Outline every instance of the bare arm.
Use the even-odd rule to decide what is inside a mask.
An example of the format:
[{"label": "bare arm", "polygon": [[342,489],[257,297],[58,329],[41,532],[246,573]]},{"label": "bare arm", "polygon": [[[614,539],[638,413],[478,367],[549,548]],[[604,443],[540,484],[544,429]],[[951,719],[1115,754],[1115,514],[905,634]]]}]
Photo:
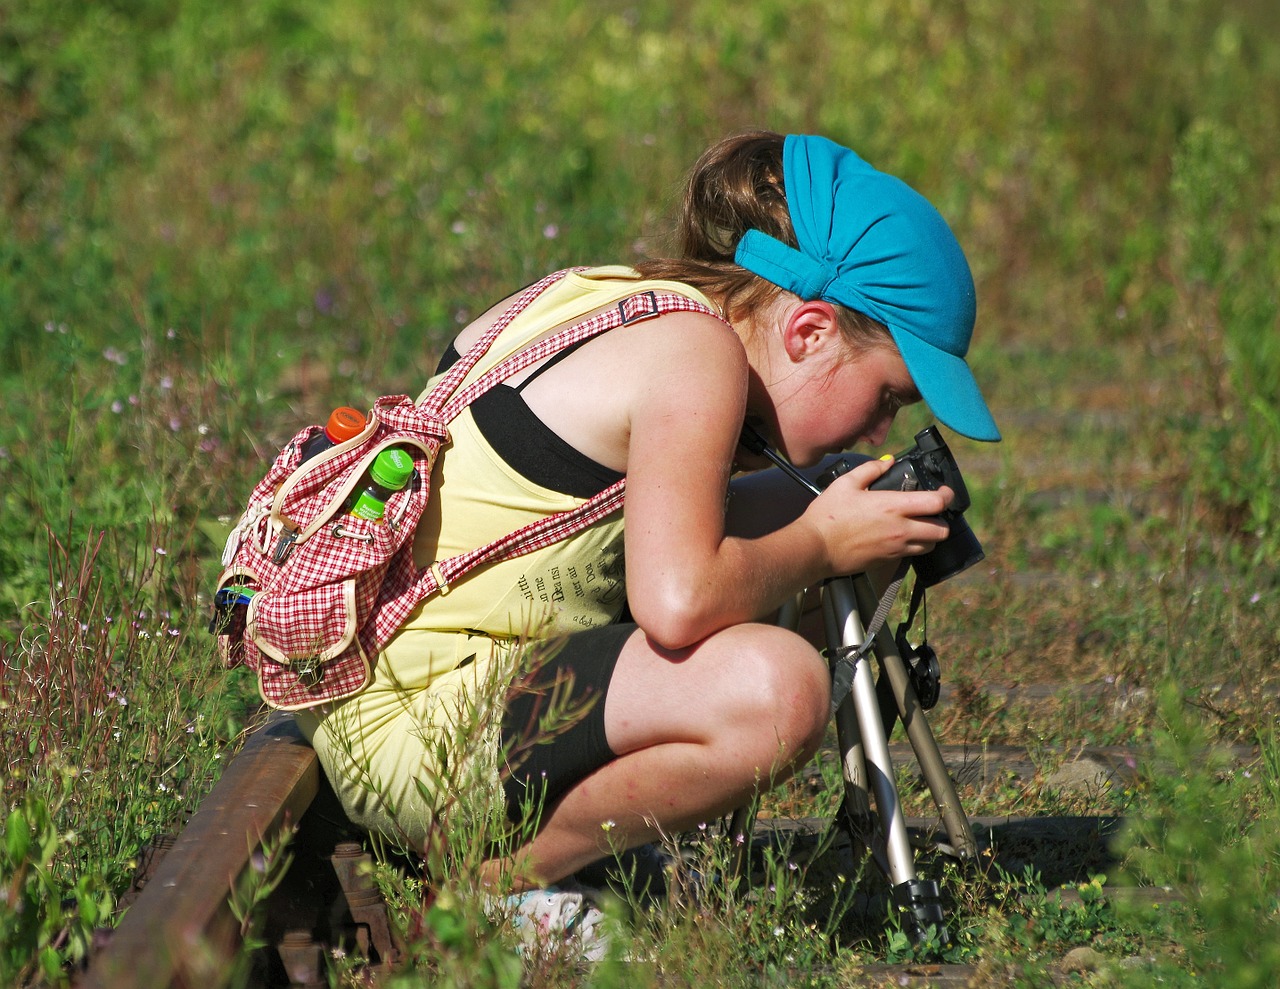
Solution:
[{"label": "bare arm", "polygon": [[637,623],[667,649],[687,646],[720,629],[755,619],[775,608],[783,599],[831,574],[863,570],[877,559],[923,551],[946,534],[945,528],[920,516],[937,515],[949,500],[949,492],[869,492],[865,489],[886,467],[873,461],[836,480],[823,495],[802,507],[781,525],[727,528],[725,506],[730,470],[746,407],[748,369],[741,343],[721,326],[703,317],[682,315],[656,321],[649,327],[652,358],[640,358],[630,388],[626,546],[629,604]]}]

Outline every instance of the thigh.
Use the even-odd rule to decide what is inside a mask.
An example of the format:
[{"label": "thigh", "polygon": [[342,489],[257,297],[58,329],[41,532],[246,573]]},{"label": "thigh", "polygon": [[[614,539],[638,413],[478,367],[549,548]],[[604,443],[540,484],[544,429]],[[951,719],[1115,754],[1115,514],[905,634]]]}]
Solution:
[{"label": "thigh", "polygon": [[617,624],[576,633],[536,648],[527,673],[516,679],[508,693],[502,724],[502,741],[507,763],[504,784],[510,818],[520,819],[530,801],[552,803],[572,786],[615,757],[605,732],[605,707],[618,656],[635,632],[633,624]]},{"label": "thigh", "polygon": [[638,630],[622,648],[606,697],[605,728],[610,747],[619,755],[653,745],[676,741],[703,743],[730,733],[744,739],[806,730],[825,723],[829,708],[829,670],[817,650],[796,633],[773,625],[752,623],[730,627],[685,650],[664,650]]}]

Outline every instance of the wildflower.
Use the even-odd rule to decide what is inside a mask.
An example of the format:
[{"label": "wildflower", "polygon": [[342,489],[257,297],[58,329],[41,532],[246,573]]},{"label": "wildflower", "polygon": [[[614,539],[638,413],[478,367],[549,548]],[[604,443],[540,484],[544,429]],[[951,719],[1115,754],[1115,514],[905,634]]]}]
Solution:
[{"label": "wildflower", "polygon": [[160,388],[167,391],[173,387],[173,378],[169,375],[164,375],[160,381]]},{"label": "wildflower", "polygon": [[167,556],[167,551],[162,547],[156,546],[154,551],[157,556]]},{"label": "wildflower", "polygon": [[542,233],[545,239],[554,239],[558,237],[559,231],[558,225],[554,224],[547,224],[543,229]]},{"label": "wildflower", "polygon": [[166,339],[172,340],[176,338],[176,332],[174,328],[171,327],[166,330]]},{"label": "wildflower", "polygon": [[116,400],[112,402],[110,407],[112,412],[119,415],[123,410],[124,406],[120,400]]},{"label": "wildflower", "polygon": [[128,360],[125,354],[117,348],[113,347],[109,347],[104,350],[102,355],[106,360],[119,366],[125,366]]},{"label": "wildflower", "polygon": [[607,820],[601,823],[601,829],[607,833],[613,830],[616,826],[616,822],[612,820]]},{"label": "wildflower", "polygon": [[456,235],[464,234],[467,228],[465,222],[458,220],[453,223],[450,231]]},{"label": "wildflower", "polygon": [[169,427],[172,432],[177,432],[181,429],[182,423],[180,417],[174,416],[169,418]]}]

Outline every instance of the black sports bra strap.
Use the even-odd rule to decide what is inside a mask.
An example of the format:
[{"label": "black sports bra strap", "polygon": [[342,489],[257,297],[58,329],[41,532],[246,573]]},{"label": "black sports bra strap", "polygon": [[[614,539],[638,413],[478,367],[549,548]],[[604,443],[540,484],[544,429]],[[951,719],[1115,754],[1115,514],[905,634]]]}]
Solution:
[{"label": "black sports bra strap", "polygon": [[513,388],[518,393],[523,391],[524,387],[544,372],[549,369],[593,338],[589,338],[577,341],[560,350],[543,363],[537,367],[522,381]]}]

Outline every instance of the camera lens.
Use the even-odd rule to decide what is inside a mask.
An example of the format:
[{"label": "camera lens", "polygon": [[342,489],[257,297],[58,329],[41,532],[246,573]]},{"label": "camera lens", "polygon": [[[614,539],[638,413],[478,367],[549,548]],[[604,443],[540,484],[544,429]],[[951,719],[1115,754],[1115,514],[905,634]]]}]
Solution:
[{"label": "camera lens", "polygon": [[950,535],[927,554],[912,559],[912,565],[922,586],[929,587],[942,582],[984,559],[985,555],[977,538],[962,515],[949,512],[945,517],[950,527]]}]

